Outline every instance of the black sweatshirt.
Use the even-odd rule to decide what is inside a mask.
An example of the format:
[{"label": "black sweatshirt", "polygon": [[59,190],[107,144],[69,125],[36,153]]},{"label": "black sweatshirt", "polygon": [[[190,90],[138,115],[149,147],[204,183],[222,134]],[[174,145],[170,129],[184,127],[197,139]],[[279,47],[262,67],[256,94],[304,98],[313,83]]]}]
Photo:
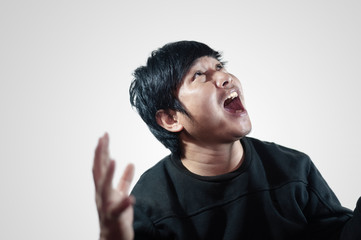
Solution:
[{"label": "black sweatshirt", "polygon": [[144,173],[133,189],[132,193],[136,198],[136,204],[134,210],[134,218],[135,239],[175,239],[190,240],[203,239],[207,240],[260,239],[290,240],[301,239],[330,240],[334,239],[353,240],[361,239],[361,200],[358,201],[357,207],[354,212],[341,206],[338,200],[307,155],[297,151],[274,144],[246,137],[241,140],[245,153],[245,158],[243,164],[233,172],[217,176],[206,177],[193,174],[184,167],[179,158],[173,155],[167,156],[153,167]]}]

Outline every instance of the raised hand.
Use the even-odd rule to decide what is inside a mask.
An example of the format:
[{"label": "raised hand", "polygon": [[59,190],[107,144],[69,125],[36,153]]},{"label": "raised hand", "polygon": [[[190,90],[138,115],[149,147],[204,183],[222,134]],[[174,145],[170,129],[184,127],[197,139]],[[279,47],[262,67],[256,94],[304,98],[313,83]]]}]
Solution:
[{"label": "raised hand", "polygon": [[130,240],[134,238],[133,221],[133,205],[135,201],[134,197],[129,195],[129,189],[134,173],[134,167],[131,163],[126,167],[117,187],[116,189],[111,186],[115,168],[115,161],[109,158],[109,137],[107,133],[104,136],[100,138],[95,151],[93,166],[93,175],[96,192],[96,203],[99,217],[100,229],[100,240]]}]

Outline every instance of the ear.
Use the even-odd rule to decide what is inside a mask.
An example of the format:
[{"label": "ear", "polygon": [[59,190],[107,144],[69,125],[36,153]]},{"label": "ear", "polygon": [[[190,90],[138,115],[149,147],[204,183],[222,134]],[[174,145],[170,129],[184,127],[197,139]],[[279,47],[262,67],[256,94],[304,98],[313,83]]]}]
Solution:
[{"label": "ear", "polygon": [[160,109],[162,110],[158,110],[156,114],[156,120],[159,125],[165,129],[171,132],[180,132],[182,129],[183,131],[183,125],[179,123],[177,113],[176,115],[176,111],[172,110],[166,110]]}]

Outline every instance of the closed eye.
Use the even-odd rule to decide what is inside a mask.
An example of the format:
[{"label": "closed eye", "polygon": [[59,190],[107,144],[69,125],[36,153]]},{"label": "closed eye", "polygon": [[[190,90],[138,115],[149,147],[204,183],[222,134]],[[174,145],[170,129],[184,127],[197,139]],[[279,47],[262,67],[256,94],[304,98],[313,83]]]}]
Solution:
[{"label": "closed eye", "polygon": [[216,70],[221,70],[225,67],[223,65],[219,63],[219,64],[216,65]]},{"label": "closed eye", "polygon": [[194,74],[193,79],[195,79],[200,76],[204,74],[200,71],[198,71]]}]

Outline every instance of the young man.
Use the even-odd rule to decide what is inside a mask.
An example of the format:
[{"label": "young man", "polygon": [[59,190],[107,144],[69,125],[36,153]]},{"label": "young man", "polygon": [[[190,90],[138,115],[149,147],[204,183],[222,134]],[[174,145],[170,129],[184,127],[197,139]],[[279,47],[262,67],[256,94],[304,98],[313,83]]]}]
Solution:
[{"label": "young man", "polygon": [[242,88],[239,80],[225,69],[220,54],[202,43],[191,41],[182,41],[168,44],[152,53],[146,65],[137,69],[130,90],[131,102],[152,132],[172,153],[142,175],[129,197],[128,192],[134,169],[133,165],[128,165],[116,189],[111,186],[115,164],[109,157],[108,150],[109,139],[107,134],[100,138],[95,154],[93,172],[96,189],[96,199],[100,223],[101,239],[231,239],[319,239],[361,239],[361,199],[354,212],[342,207],[334,194],[306,154],[271,143],[264,142],[245,136],[251,131],[251,122],[245,107]]}]

